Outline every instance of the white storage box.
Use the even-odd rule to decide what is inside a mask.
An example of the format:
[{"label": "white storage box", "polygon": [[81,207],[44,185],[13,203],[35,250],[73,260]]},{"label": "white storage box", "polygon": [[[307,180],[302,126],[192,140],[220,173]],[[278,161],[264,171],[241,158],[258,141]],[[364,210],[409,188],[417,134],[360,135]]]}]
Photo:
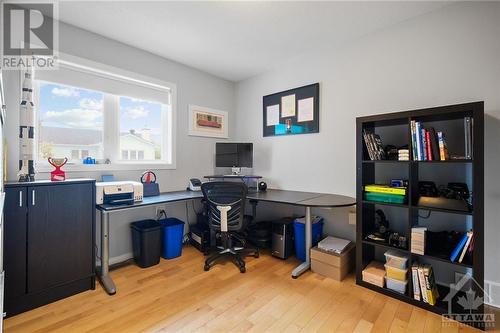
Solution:
[{"label": "white storage box", "polygon": [[392,279],[386,276],[385,278],[386,280],[386,286],[387,288],[402,294],[405,294],[406,292],[406,287],[408,282],[407,280],[403,281]]},{"label": "white storage box", "polygon": [[394,250],[389,250],[384,253],[386,260],[386,265],[392,267],[405,270],[407,267],[408,257],[404,254],[398,251]]}]

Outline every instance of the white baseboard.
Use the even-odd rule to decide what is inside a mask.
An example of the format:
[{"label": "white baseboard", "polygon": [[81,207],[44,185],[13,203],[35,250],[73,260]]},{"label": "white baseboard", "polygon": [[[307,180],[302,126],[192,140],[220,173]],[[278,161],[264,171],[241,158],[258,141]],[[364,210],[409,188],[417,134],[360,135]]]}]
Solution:
[{"label": "white baseboard", "polygon": [[491,306],[495,307],[500,308],[500,283],[486,280],[484,282],[484,293],[485,291],[484,303]]},{"label": "white baseboard", "polygon": [[133,258],[133,253],[126,253],[116,257],[111,257],[109,261],[109,265],[112,265],[126,261],[132,258]]}]

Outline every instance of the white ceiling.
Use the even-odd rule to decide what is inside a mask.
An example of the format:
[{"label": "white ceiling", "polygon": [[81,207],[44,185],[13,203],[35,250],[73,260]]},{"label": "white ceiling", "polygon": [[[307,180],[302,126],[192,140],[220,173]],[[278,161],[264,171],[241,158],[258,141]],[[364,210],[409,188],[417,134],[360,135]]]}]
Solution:
[{"label": "white ceiling", "polygon": [[272,68],[283,60],[328,44],[334,46],[370,33],[382,28],[443,7],[447,2],[404,1],[380,2],[186,2],[146,1],[61,1],[59,9],[60,20],[84,29],[232,81],[238,81],[254,76]]}]

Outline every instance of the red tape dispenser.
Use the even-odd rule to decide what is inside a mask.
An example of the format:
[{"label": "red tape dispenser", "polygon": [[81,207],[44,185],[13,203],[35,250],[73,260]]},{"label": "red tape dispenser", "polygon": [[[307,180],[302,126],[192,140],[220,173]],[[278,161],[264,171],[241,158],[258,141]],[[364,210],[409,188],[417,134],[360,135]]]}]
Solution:
[{"label": "red tape dispenser", "polygon": [[159,186],[157,182],[156,174],[153,171],[149,170],[143,173],[141,177],[141,182],[143,185],[144,197],[156,196],[160,195]]},{"label": "red tape dispenser", "polygon": [[51,172],[51,181],[63,181],[67,178],[65,178],[65,172],[60,168],[63,166],[67,163],[68,159],[67,158],[61,159],[62,158],[56,159],[50,157],[49,156],[48,161],[54,168],[55,166],[55,170]]}]

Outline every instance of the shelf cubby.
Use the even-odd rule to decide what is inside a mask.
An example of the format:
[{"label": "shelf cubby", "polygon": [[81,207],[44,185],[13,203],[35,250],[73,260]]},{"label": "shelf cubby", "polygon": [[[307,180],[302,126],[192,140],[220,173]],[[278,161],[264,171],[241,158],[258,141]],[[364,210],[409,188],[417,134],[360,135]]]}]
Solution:
[{"label": "shelf cubby", "polygon": [[[456,277],[462,274],[470,274],[478,283],[472,287],[478,297],[484,297],[484,211],[484,102],[469,103],[362,117],[357,118],[357,225],[356,276],[357,284],[439,314],[447,314],[448,306],[444,299]],[[410,124],[412,120],[420,121],[426,128],[434,127],[438,131],[444,131],[450,154],[457,157],[465,155],[464,117],[472,117],[472,159],[451,159],[444,161],[422,161],[370,160],[364,140],[363,131],[368,130],[379,135],[384,145],[392,145],[398,147],[409,145],[411,155],[411,137]],[[383,253],[390,249],[396,249],[406,254],[409,259],[409,266],[415,262],[424,263],[432,265],[438,286],[440,297],[435,306],[413,299],[413,285],[410,273],[407,294],[402,294],[364,282],[362,278],[362,270],[373,260],[384,261]],[[430,232],[450,231],[465,232],[472,229],[474,233],[474,249],[471,255],[466,256],[462,263],[450,262],[448,248],[444,251],[437,245],[423,255],[410,253],[411,228],[415,226],[426,226]],[[419,181],[434,181],[437,186],[455,182],[466,183],[472,198],[472,209],[468,211],[455,210],[444,207],[431,207],[419,206]],[[376,208],[385,211],[397,210],[406,217],[400,218],[397,232],[407,236],[409,250],[402,250],[387,244],[366,239],[366,235],[373,231],[373,224]],[[402,204],[375,202],[364,199],[364,185],[389,183],[390,179],[408,179],[407,202]],[[458,301],[459,293],[453,297],[451,306],[454,311],[460,311]],[[483,305],[473,312],[482,313]],[[390,227],[392,217],[388,217]],[[427,215],[432,216],[427,221]]]}]

